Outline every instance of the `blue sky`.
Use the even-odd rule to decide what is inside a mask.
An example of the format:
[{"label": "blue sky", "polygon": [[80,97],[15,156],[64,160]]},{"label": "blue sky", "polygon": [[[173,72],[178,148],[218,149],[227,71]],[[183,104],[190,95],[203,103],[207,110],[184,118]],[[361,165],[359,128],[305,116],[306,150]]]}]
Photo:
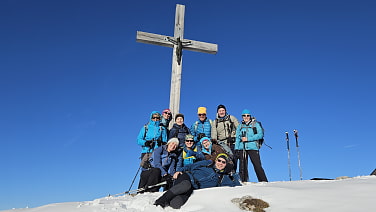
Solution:
[{"label": "blue sky", "polygon": [[[138,168],[140,148],[136,142],[138,132],[148,120],[150,111],[167,109],[169,100],[172,48],[136,43],[136,30],[173,36],[175,9],[177,3],[186,5],[184,38],[218,44],[219,52],[215,55],[184,51],[180,111],[186,115],[185,123],[190,126],[196,119],[197,106],[207,106],[209,118],[214,119],[218,103],[226,105],[229,113],[240,119],[241,111],[246,107],[264,124],[266,141],[273,149],[263,147],[261,151],[263,166],[270,181],[289,181],[285,132],[290,132],[292,178],[299,181],[299,172],[292,130],[298,129],[303,178],[350,176],[368,175],[376,166],[373,156],[376,145],[374,139],[376,54],[376,2],[363,0],[323,1],[277,0],[217,1],[119,1],[50,1],[2,0],[0,4],[0,96],[1,100],[0,109],[0,209],[41,206],[48,203],[90,200],[127,190]],[[255,174],[250,166],[250,180],[256,182]]]}]

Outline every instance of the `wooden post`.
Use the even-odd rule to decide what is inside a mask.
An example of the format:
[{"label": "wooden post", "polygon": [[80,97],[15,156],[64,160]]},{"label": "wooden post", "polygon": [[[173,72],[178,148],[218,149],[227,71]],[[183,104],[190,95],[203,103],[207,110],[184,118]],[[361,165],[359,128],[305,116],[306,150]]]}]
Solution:
[{"label": "wooden post", "polygon": [[[182,71],[182,51],[183,49],[205,53],[216,54],[218,50],[217,44],[208,43],[197,41],[192,40],[184,39],[184,20],[185,6],[183,5],[177,4],[176,7],[174,37],[165,36],[156,34],[137,31],[136,41],[144,43],[157,45],[169,47],[173,47],[172,66],[171,82],[170,93],[170,102],[169,106],[171,111],[173,115],[179,114],[180,104],[181,75]],[[170,124],[170,129],[174,121],[174,119]]]}]

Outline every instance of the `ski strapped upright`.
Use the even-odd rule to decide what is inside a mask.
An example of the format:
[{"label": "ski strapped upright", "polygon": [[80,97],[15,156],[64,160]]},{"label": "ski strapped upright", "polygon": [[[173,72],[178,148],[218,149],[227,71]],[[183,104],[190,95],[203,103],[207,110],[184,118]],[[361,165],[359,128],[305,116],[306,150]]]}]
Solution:
[{"label": "ski strapped upright", "polygon": [[287,130],[285,133],[286,135],[287,148],[288,156],[288,162],[289,178],[291,182],[292,180],[291,171],[290,156],[290,152],[289,137]]},{"label": "ski strapped upright", "polygon": [[300,180],[302,180],[302,171],[300,157],[300,153],[298,141],[298,132],[295,128],[293,131],[294,131],[295,141],[296,139],[296,145],[298,156],[298,164],[300,172]]}]

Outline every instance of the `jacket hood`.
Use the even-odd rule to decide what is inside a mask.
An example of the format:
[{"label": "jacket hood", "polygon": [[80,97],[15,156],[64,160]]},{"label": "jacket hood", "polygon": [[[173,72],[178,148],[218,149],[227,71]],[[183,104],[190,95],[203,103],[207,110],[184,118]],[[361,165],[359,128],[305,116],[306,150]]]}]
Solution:
[{"label": "jacket hood", "polygon": [[156,114],[158,114],[161,118],[161,113],[158,111],[152,111],[150,115],[150,120],[151,120],[153,115]]}]

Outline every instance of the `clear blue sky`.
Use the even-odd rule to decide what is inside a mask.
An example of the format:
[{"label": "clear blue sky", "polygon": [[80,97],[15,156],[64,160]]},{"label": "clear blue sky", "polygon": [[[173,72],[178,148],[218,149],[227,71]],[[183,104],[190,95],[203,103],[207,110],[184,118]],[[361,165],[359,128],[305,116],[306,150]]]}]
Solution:
[{"label": "clear blue sky", "polygon": [[[374,156],[375,146],[376,38],[376,2],[361,0],[327,0],[305,1],[298,0],[186,1],[161,0],[157,1],[81,1],[77,0],[51,1],[1,0],[0,5],[0,165],[0,210],[23,207],[35,207],[49,203],[90,200],[127,190],[138,168],[140,148],[135,141],[141,127],[148,121],[150,111],[167,109],[169,100],[172,48],[136,43],[136,30],[173,36],[175,9],[177,3],[186,5],[184,38],[218,44],[219,51],[217,55],[183,51],[183,68],[180,112],[184,113],[189,127],[196,119],[197,106],[207,106],[209,118],[214,118],[218,104],[226,105],[229,113],[240,119],[241,110],[248,108],[264,125],[267,143],[274,149],[263,147],[261,151],[263,165],[270,181],[289,181],[285,132],[289,130],[291,141],[291,163],[293,180],[300,180],[292,130],[298,128],[303,178],[369,175],[376,166]],[[254,172],[250,168],[251,181],[256,182]]]}]

